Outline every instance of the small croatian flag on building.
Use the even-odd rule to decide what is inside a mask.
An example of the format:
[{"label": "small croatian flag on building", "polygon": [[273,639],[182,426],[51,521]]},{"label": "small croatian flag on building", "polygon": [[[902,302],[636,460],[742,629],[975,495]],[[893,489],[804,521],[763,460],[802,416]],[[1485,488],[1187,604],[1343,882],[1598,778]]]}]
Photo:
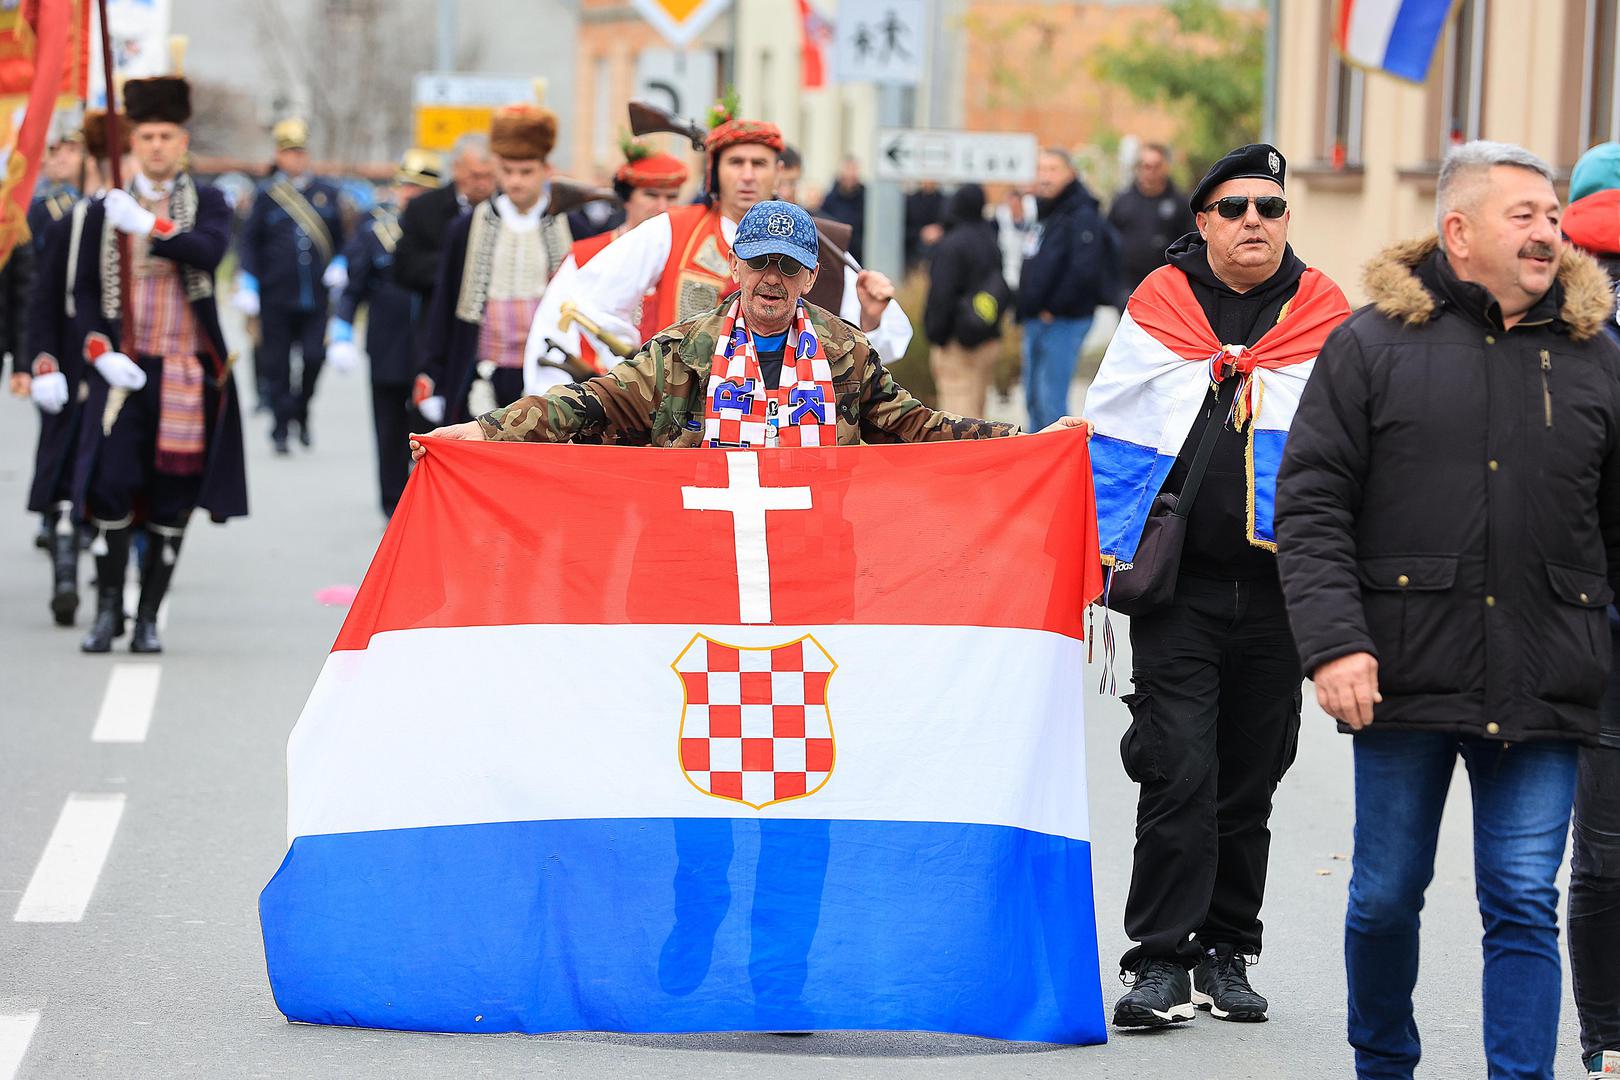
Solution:
[{"label": "small croatian flag on building", "polygon": [[1454,0],[1342,0],[1334,42],[1346,60],[1363,67],[1383,71],[1414,82],[1424,82],[1438,41]]},{"label": "small croatian flag on building", "polygon": [[1091,871],[1084,758],[1082,609],[1102,590],[1087,442],[1080,432],[967,443],[743,451],[484,444],[431,440],[289,742],[289,852],[260,900],[271,989],[293,1021],[451,1032],[913,1029],[1070,1044],[1104,1041]]},{"label": "small croatian flag on building", "polygon": [[1294,413],[1326,337],[1350,312],[1340,288],[1318,270],[1306,269],[1294,297],[1284,305],[1276,323],[1250,348],[1228,349],[1218,340],[1184,273],[1171,265],[1152,272],[1132,294],[1086,397],[1083,413],[1096,427],[1091,443],[1101,555],[1112,566],[1132,561],[1153,503],[1201,412],[1211,383],[1226,368],[1243,381],[1226,422],[1247,433],[1248,512],[1247,535],[1252,546],[1275,550],[1273,515],[1277,473]]}]

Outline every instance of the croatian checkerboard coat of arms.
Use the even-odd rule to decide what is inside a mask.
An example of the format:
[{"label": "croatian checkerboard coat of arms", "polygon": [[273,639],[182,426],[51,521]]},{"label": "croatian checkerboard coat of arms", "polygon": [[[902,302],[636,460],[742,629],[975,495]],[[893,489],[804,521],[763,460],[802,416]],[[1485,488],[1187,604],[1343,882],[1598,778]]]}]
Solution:
[{"label": "croatian checkerboard coat of arms", "polygon": [[767,647],[732,646],[697,633],[672,664],[685,694],[679,736],[679,764],[688,781],[703,794],[760,809],[777,803],[812,795],[826,784],[835,764],[835,745],[828,703],[828,684],[837,664],[812,635]]}]

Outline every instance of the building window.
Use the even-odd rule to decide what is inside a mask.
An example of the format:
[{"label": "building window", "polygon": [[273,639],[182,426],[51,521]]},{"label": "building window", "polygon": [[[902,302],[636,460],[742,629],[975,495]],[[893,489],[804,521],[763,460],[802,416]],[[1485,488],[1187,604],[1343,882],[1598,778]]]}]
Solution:
[{"label": "building window", "polygon": [[1447,36],[1443,88],[1441,145],[1440,152],[1442,157],[1449,148],[1481,137],[1483,100],[1487,0],[1464,0],[1457,10]]},{"label": "building window", "polygon": [[1323,157],[1336,169],[1359,167],[1362,160],[1363,109],[1365,81],[1364,72],[1347,64],[1337,54],[1329,56],[1324,134]]},{"label": "building window", "polygon": [[1582,122],[1583,148],[1600,142],[1620,140],[1620,82],[1617,78],[1616,48],[1620,46],[1620,0],[1587,0],[1585,36],[1587,47],[1584,63],[1582,103]]}]

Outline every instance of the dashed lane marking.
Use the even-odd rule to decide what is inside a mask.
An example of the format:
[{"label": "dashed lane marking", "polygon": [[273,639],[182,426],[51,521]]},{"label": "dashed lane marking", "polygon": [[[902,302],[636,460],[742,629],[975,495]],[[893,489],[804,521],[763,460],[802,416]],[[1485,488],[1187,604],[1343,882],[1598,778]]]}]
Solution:
[{"label": "dashed lane marking", "polygon": [[76,793],[69,796],[16,910],[15,921],[53,923],[81,921],[95,889],[125,809],[125,794]]},{"label": "dashed lane marking", "polygon": [[140,743],[146,740],[155,706],[163,669],[157,662],[124,662],[113,665],[91,738],[93,742],[114,743]]},{"label": "dashed lane marking", "polygon": [[32,1036],[40,1018],[39,1011],[20,1014],[0,1014],[0,1080],[11,1080],[18,1075],[23,1060],[27,1053]]}]

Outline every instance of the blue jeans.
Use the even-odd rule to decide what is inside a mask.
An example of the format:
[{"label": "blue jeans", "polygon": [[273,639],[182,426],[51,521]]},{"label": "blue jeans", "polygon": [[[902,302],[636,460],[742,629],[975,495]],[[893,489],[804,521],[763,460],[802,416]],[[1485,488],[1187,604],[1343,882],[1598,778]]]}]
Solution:
[{"label": "blue jeans", "polygon": [[1476,889],[1484,928],[1483,1032],[1490,1079],[1552,1078],[1562,990],[1555,876],[1563,858],[1574,793],[1578,747],[1570,743],[1537,742],[1511,745],[1450,734],[1375,730],[1355,736],[1355,846],[1344,937],[1348,983],[1348,1032],[1360,1078],[1412,1078],[1421,1047],[1411,1005],[1419,958],[1419,913],[1433,870],[1442,809],[1459,753],[1467,766],[1472,792]]},{"label": "blue jeans", "polygon": [[1093,321],[1091,317],[1074,319],[1054,318],[1050,323],[1034,318],[1023,323],[1023,386],[1030,422],[1028,431],[1040,431],[1067,413],[1068,395],[1081,347]]}]

